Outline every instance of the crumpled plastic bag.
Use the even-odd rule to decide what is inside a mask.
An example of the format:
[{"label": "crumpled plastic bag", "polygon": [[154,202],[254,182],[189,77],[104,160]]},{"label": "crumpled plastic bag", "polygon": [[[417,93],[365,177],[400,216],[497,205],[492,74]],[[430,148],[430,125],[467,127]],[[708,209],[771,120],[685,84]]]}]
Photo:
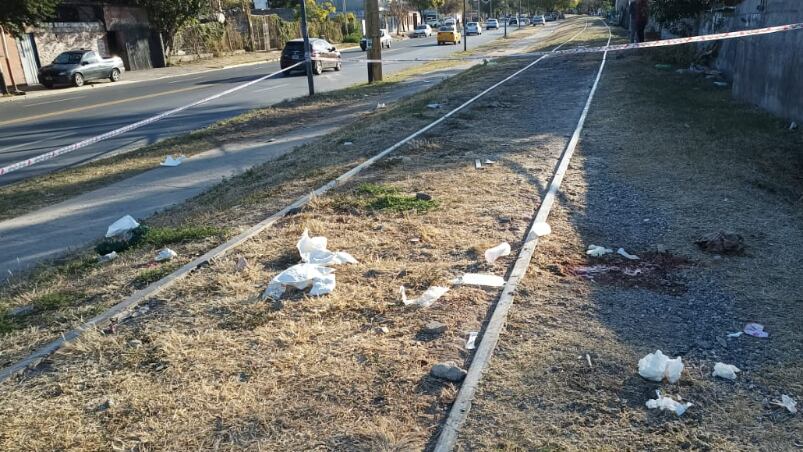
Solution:
[{"label": "crumpled plastic bag", "polygon": [[179,166],[187,157],[183,155],[176,155],[175,157],[172,155],[167,155],[164,161],[160,163],[161,166],[172,167]]},{"label": "crumpled plastic bag", "polygon": [[638,256],[627,253],[623,248],[619,248],[616,253],[630,260],[637,260],[641,259]]},{"label": "crumpled plastic bag", "polygon": [[157,262],[168,261],[176,257],[177,257],[177,253],[169,248],[166,247],[159,251],[154,260]]},{"label": "crumpled plastic bag", "polygon": [[756,323],[749,323],[745,325],[743,331],[744,333],[754,337],[762,338],[766,338],[770,335],[764,331],[764,326],[760,324]]},{"label": "crumpled plastic bag", "polygon": [[606,254],[613,253],[612,249],[606,248],[603,246],[601,246],[590,244],[585,254],[595,257],[600,257]]},{"label": "crumpled plastic bag", "polygon": [[509,255],[511,252],[511,248],[508,242],[503,242],[496,246],[489,249],[485,251],[484,255],[487,263],[492,264],[500,257]]},{"label": "crumpled plastic bag", "polygon": [[644,378],[652,381],[661,382],[664,378],[668,379],[669,383],[675,383],[680,379],[684,366],[680,357],[671,359],[666,356],[658,349],[655,353],[651,353],[640,359],[638,364],[639,370],[639,374]]},{"label": "crumpled plastic bag", "polygon": [[533,228],[533,232],[536,236],[541,237],[552,234],[551,227],[548,223],[543,222],[534,224]]},{"label": "crumpled plastic bag", "polygon": [[451,284],[460,285],[473,285],[495,287],[500,287],[504,286],[505,282],[504,278],[496,275],[488,274],[467,273],[453,280]]},{"label": "crumpled plastic bag", "polygon": [[796,409],[797,402],[787,395],[783,394],[781,397],[781,401],[774,401],[773,404],[786,408],[790,413],[795,414],[797,411],[797,407]]},{"label": "crumpled plastic bag", "polygon": [[359,262],[353,256],[346,252],[332,252],[327,249],[328,242],[327,238],[322,236],[314,237],[310,237],[307,229],[305,229],[301,237],[297,243],[297,248],[299,252],[302,262],[320,265],[335,265],[348,263],[355,264]]},{"label": "crumpled plastic bag", "polygon": [[134,218],[129,215],[125,215],[125,216],[119,219],[110,225],[107,230],[106,238],[110,238],[119,236],[123,235],[140,226],[140,225]]},{"label": "crumpled plastic bag", "polygon": [[328,294],[334,290],[336,283],[333,269],[310,263],[301,263],[292,266],[275,276],[268,285],[262,295],[262,299],[265,300],[269,298],[277,300],[284,294],[287,286],[292,286],[300,290],[313,286],[309,293],[315,296]]},{"label": "crumpled plastic bag", "polygon": [[737,372],[740,372],[740,369],[733,365],[717,362],[714,367],[713,371],[712,376],[726,379],[731,380],[735,380],[737,376],[736,375]]},{"label": "crumpled plastic bag", "polygon": [[406,295],[406,291],[404,286],[400,286],[400,293],[404,306],[410,306],[412,305],[426,308],[430,306],[449,290],[449,287],[435,286],[430,286],[420,297],[413,299],[408,299]]},{"label": "crumpled plastic bag", "polygon": [[662,396],[659,390],[656,389],[657,399],[651,399],[646,402],[647,408],[652,409],[660,408],[662,410],[674,411],[677,416],[682,416],[688,408],[694,405],[691,402],[683,403],[678,402],[669,397]]}]

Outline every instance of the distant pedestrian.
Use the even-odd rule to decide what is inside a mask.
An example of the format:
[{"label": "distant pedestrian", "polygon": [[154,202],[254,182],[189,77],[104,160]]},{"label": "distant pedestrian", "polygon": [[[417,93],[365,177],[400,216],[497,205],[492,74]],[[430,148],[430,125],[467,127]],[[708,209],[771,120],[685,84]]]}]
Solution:
[{"label": "distant pedestrian", "polygon": [[648,5],[647,0],[630,0],[628,5],[629,25],[629,35],[631,43],[640,43],[645,41],[645,29],[649,18]]}]

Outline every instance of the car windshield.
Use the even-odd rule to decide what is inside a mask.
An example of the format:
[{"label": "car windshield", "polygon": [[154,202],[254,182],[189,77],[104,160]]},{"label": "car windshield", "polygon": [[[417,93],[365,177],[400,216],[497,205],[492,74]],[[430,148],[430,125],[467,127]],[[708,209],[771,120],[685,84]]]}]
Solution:
[{"label": "car windshield", "polygon": [[477,23],[475,22],[471,22],[467,23],[467,26],[470,27],[476,27],[477,25]]},{"label": "car windshield", "polygon": [[427,25],[425,24],[421,25],[416,26],[416,30],[423,30],[427,28]]},{"label": "car windshield", "polygon": [[53,62],[55,64],[80,64],[83,54],[82,53],[66,52],[57,56]]},{"label": "car windshield", "polygon": [[452,26],[444,26],[440,27],[439,31],[444,32],[452,32],[454,31],[454,27]]},{"label": "car windshield", "polygon": [[301,41],[291,41],[286,44],[285,50],[290,51],[303,51],[304,47],[303,46],[303,42]]}]

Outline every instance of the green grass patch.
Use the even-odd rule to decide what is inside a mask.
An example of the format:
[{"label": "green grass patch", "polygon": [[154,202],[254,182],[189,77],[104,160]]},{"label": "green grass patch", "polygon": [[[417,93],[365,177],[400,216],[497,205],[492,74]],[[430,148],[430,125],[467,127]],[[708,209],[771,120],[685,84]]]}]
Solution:
[{"label": "green grass patch", "polygon": [[126,240],[122,239],[107,239],[96,245],[95,250],[100,255],[104,255],[113,251],[119,253],[123,252],[129,249],[147,245],[158,248],[171,244],[195,241],[215,236],[225,238],[226,232],[225,228],[210,226],[153,227],[142,225],[132,231],[131,238]]},{"label": "green grass patch", "polygon": [[142,287],[159,280],[171,273],[178,268],[178,264],[164,264],[156,268],[144,270],[137,275],[132,282],[136,287]]},{"label": "green grass patch", "polygon": [[79,303],[86,298],[84,293],[72,291],[56,291],[41,296],[32,302],[36,312],[43,312],[56,310],[75,305]]},{"label": "green grass patch", "polygon": [[393,186],[369,183],[363,183],[358,186],[355,191],[356,196],[341,196],[333,198],[334,204],[340,208],[378,211],[401,212],[414,211],[420,213],[425,212],[437,206],[436,200],[429,200],[419,199],[414,195],[403,194],[399,189]]}]

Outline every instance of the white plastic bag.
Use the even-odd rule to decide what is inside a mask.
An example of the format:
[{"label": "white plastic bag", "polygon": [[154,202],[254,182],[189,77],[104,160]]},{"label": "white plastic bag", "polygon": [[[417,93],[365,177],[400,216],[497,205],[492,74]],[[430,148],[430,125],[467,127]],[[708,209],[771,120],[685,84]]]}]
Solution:
[{"label": "white plastic bag", "polygon": [[670,359],[659,350],[654,353],[651,353],[640,359],[638,364],[639,370],[639,374],[644,378],[653,381],[660,382],[666,377],[670,383],[676,383],[680,378],[684,366],[680,357]]},{"label": "white plastic bag", "polygon": [[797,411],[797,407],[796,409],[797,402],[787,395],[783,394],[781,397],[781,401],[774,401],[773,404],[786,408],[790,413],[795,414]]},{"label": "white plastic bag", "polygon": [[312,286],[311,295],[323,295],[331,292],[335,286],[335,277],[333,269],[328,268],[313,264],[304,263],[294,265],[275,276],[268,285],[262,295],[263,300],[270,298],[278,300],[283,294],[287,286],[292,286],[298,289],[302,290]]},{"label": "white plastic bag", "polygon": [[177,256],[177,253],[169,248],[166,247],[159,251],[154,260],[157,262],[169,261]]},{"label": "white plastic bag", "polygon": [[715,377],[718,377],[730,380],[736,380],[736,373],[741,371],[740,369],[733,365],[717,362],[714,367],[713,373],[711,374]]},{"label": "white plastic bag", "polygon": [[315,237],[310,237],[307,229],[305,229],[297,244],[300,256],[303,262],[320,265],[335,265],[348,263],[353,264],[358,263],[356,259],[348,253],[344,252],[334,252],[327,250],[328,241],[326,237],[321,236]]},{"label": "white plastic bag", "polygon": [[684,404],[676,401],[669,397],[662,396],[659,390],[656,389],[657,399],[651,399],[646,402],[646,406],[650,409],[660,408],[662,410],[674,411],[677,416],[682,416],[689,407],[694,404],[688,402]]},{"label": "white plastic bag", "polygon": [[400,290],[400,294],[404,305],[409,306],[413,305],[426,308],[430,306],[450,289],[446,287],[436,286],[429,287],[420,297],[413,299],[407,299],[405,287],[401,285]]},{"label": "white plastic bag", "polygon": [[478,332],[470,332],[466,344],[466,349],[468,350],[475,349],[476,347],[476,343],[475,343],[478,336]]},{"label": "white plastic bag", "polygon": [[606,248],[603,246],[601,246],[590,244],[585,254],[595,257],[600,257],[606,254],[613,253],[612,249]]},{"label": "white plastic bag", "polygon": [[109,253],[98,257],[99,264],[100,263],[104,263],[109,262],[117,258],[118,256],[119,255],[115,252],[117,251],[113,251]]},{"label": "white plastic bag", "polygon": [[616,253],[630,260],[637,260],[641,259],[638,256],[627,253],[623,248],[619,248]]},{"label": "white plastic bag", "polygon": [[140,226],[138,222],[134,218],[129,215],[125,215],[125,216],[119,219],[110,225],[107,230],[106,237],[109,238],[120,236]]},{"label": "white plastic bag", "polygon": [[473,285],[495,287],[502,287],[505,283],[505,279],[497,275],[485,274],[467,273],[452,281],[453,284],[458,285]]},{"label": "white plastic bag", "polygon": [[760,324],[756,323],[749,323],[744,326],[743,332],[751,336],[761,338],[766,338],[770,335],[764,331],[764,326]]},{"label": "white plastic bag", "polygon": [[509,255],[511,252],[511,248],[508,242],[503,242],[496,246],[485,251],[484,255],[487,263],[492,264],[500,257]]},{"label": "white plastic bag", "polygon": [[187,157],[183,155],[178,155],[174,157],[173,155],[167,155],[164,161],[160,164],[161,166],[172,167],[179,166]]}]

